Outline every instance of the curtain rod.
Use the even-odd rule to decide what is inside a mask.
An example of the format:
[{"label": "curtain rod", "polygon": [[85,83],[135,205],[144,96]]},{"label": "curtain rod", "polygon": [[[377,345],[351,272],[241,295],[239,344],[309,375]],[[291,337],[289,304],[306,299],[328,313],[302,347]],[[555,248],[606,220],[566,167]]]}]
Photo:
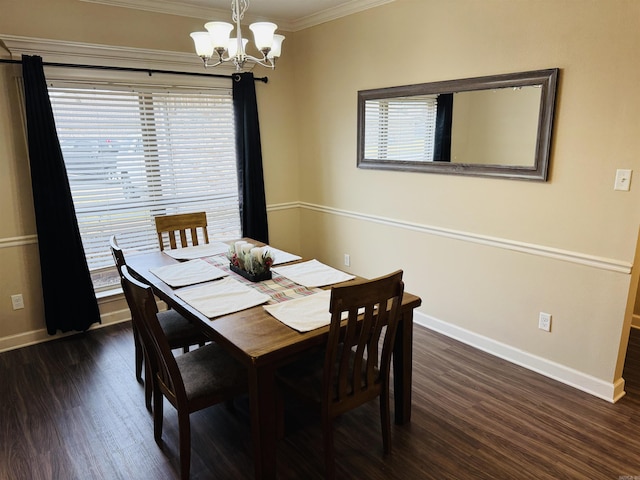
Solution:
[{"label": "curtain rod", "polygon": [[[233,78],[233,75],[212,74],[193,72],[185,72],[166,70],[160,70],[129,67],[121,67],[79,64],[56,63],[50,62],[43,62],[43,66],[70,68],[77,68],[118,71],[139,72],[146,72],[150,77],[154,73],[177,75],[199,76],[221,78]],[[0,59],[0,63],[22,64],[22,60],[4,59]],[[255,77],[254,80],[268,83],[268,77]]]}]

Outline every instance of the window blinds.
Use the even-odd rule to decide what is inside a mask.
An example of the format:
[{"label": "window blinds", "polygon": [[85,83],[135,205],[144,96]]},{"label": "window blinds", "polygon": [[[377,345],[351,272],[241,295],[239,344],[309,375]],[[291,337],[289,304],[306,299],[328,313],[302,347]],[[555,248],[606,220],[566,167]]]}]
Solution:
[{"label": "window blinds", "polygon": [[184,89],[160,90],[147,87],[136,89],[120,89],[103,86],[89,87],[50,86],[49,92],[86,256],[90,270],[113,266],[109,245],[109,237],[116,233],[119,244],[125,249],[142,252],[159,249],[153,217],[159,215],[206,211],[210,239],[231,239],[241,237],[238,198],[232,96],[230,89],[203,91]]}]

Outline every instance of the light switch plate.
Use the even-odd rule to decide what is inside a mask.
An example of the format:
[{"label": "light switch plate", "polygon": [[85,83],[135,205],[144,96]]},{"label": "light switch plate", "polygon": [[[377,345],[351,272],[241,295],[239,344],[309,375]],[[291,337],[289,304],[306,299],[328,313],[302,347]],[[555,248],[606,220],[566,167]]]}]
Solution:
[{"label": "light switch plate", "polygon": [[631,178],[632,174],[632,170],[628,169],[618,169],[616,172],[615,184],[614,185],[614,190],[625,191],[629,191],[630,189]]},{"label": "light switch plate", "polygon": [[11,295],[11,298],[13,310],[23,309],[24,307],[24,302],[22,294],[14,294],[16,295]]}]

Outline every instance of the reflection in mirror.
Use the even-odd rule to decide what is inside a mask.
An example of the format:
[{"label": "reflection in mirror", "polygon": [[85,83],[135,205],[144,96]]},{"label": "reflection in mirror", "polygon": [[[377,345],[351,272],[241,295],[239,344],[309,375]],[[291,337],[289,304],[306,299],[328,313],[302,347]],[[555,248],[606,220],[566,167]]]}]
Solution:
[{"label": "reflection in mirror", "polygon": [[546,70],[362,91],[358,92],[358,167],[492,176],[538,180],[546,180],[558,69]]},{"label": "reflection in mirror", "polygon": [[534,166],[541,93],[540,86],[519,87],[454,93],[452,130],[456,133],[451,138],[451,161],[459,163],[528,166]]}]

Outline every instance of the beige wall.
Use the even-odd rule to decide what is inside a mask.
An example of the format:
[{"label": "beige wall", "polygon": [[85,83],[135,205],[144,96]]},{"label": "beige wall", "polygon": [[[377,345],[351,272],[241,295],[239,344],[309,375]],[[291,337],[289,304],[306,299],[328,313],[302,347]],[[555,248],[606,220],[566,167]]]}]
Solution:
[{"label": "beige wall", "polygon": [[[304,253],[341,266],[343,253],[350,253],[353,271],[368,276],[401,266],[406,271],[407,289],[423,297],[421,321],[573,384],[605,382],[619,389],[623,356],[618,355],[621,343],[624,351],[630,318],[626,303],[640,214],[639,189],[635,183],[630,193],[612,190],[616,168],[638,169],[640,96],[637,92],[640,64],[634,60],[640,4],[636,1],[508,0],[398,0],[393,3],[300,32],[296,40],[296,58],[306,66],[295,70],[299,110],[306,114],[299,136],[305,167],[301,172],[301,200],[320,209],[303,209],[301,234]],[[427,174],[357,170],[356,165],[356,98],[357,90],[548,68],[561,68],[549,181],[541,183]],[[537,329],[537,318],[540,311],[554,315],[551,334]]]},{"label": "beige wall", "polygon": [[[278,70],[269,73],[269,84],[258,86],[267,195],[272,243],[368,277],[403,267],[408,290],[424,299],[416,320],[609,400],[620,394],[622,365],[631,314],[626,308],[640,215],[639,188],[633,183],[630,193],[612,190],[616,168],[638,169],[640,94],[636,93],[640,66],[635,60],[640,3],[634,0],[397,0],[392,3],[288,35]],[[561,68],[549,181],[544,183],[430,174],[360,170],[356,168],[356,98],[357,90],[548,68]],[[189,19],[68,0],[3,0],[0,34],[191,52],[189,32],[200,28],[204,19]],[[13,87],[7,77],[14,67],[0,66],[0,153],[2,213],[0,231],[4,239],[35,235],[22,133],[14,102],[4,94]],[[18,273],[0,283],[0,339],[32,330],[42,323],[34,243],[12,248],[5,239],[0,252],[3,268],[14,267]],[[18,289],[28,292],[35,307],[19,313],[11,311],[9,296]],[[551,334],[536,329],[539,311],[554,315]],[[343,253],[351,254],[351,268],[342,267]]]}]

